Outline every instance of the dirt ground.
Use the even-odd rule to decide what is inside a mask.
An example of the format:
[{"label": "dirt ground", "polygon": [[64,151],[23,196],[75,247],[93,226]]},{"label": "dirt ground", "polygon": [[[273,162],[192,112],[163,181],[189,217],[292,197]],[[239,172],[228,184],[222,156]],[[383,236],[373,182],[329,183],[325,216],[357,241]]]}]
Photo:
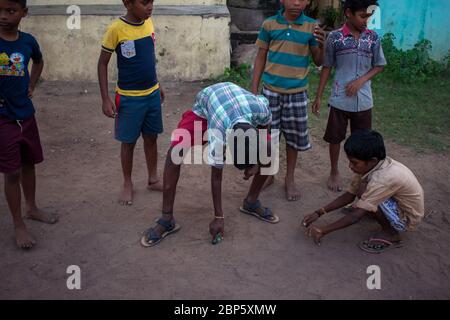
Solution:
[{"label": "dirt ground", "polygon": [[[35,102],[46,162],[38,166],[38,201],[41,207],[60,214],[60,223],[50,226],[30,221],[26,224],[39,243],[33,250],[26,252],[15,248],[12,223],[3,193],[3,183],[0,187],[0,299],[356,299],[450,299],[450,198],[450,169],[448,156],[437,154],[418,154],[407,148],[387,142],[388,154],[413,169],[425,189],[426,218],[417,231],[406,235],[405,247],[376,255],[365,254],[355,245],[378,229],[377,224],[369,219],[325,238],[321,247],[316,247],[299,226],[299,218],[333,199],[336,195],[325,188],[328,169],[328,152],[319,132],[312,130],[313,149],[302,154],[295,177],[303,193],[302,201],[285,202],[282,182],[285,169],[283,156],[281,170],[274,185],[262,193],[261,200],[282,218],[280,224],[272,225],[242,214],[238,210],[249,185],[238,170],[230,166],[224,172],[223,192],[226,232],[224,241],[216,246],[211,245],[207,227],[213,216],[209,166],[183,166],[177,193],[175,215],[182,229],[153,248],[143,248],[139,243],[140,233],[159,216],[162,200],[162,194],[146,190],[146,172],[142,143],[138,143],[133,173],[136,191],[133,207],[123,208],[116,203],[121,181],[119,143],[113,139],[113,122],[102,115],[97,85],[92,83],[58,83],[44,82],[36,92]],[[165,133],[159,139],[160,173],[169,143],[171,130],[175,127],[183,111],[191,107],[195,94],[206,84],[171,82],[165,84],[167,99],[164,108]],[[381,290],[368,290],[366,283],[368,276],[366,268],[377,264],[381,270]],[[68,265],[78,265],[81,269],[81,290],[67,290]],[[347,183],[351,176],[345,160],[341,158],[341,170]],[[321,223],[338,218],[341,212],[322,219]]]}]

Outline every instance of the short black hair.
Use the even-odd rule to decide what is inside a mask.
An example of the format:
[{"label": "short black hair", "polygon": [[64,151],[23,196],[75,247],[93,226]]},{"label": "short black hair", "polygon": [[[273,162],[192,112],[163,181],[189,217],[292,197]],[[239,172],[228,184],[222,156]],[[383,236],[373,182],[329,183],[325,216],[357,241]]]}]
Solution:
[{"label": "short black hair", "polygon": [[368,129],[364,129],[355,132],[347,139],[344,145],[344,149],[347,155],[362,161],[368,161],[376,157],[378,160],[382,160],[386,158],[386,152],[384,143],[383,138],[380,133],[376,131]]},{"label": "short black hair", "polygon": [[27,0],[7,0],[11,2],[20,4],[23,7],[21,8],[25,8],[27,5]]},{"label": "short black hair", "polygon": [[[233,159],[233,163],[236,168],[240,170],[244,170],[251,167],[259,162],[259,139],[258,130],[254,127],[249,124],[245,123],[237,123],[233,128],[236,134],[236,130],[240,130],[233,138],[233,148],[232,152]],[[252,135],[253,134],[253,130],[255,134],[256,140],[251,141],[249,134]],[[244,151],[238,147],[242,146],[242,138],[245,138],[243,148],[244,146]],[[244,152],[244,155],[239,153]],[[256,163],[255,160],[255,155],[256,157]],[[238,142],[241,141],[241,144]]]},{"label": "short black hair", "polygon": [[379,5],[377,0],[345,0],[345,1],[343,5],[343,10],[345,13],[346,9],[350,9],[353,14],[358,11],[362,10],[366,11],[369,7],[373,5],[377,6]]}]

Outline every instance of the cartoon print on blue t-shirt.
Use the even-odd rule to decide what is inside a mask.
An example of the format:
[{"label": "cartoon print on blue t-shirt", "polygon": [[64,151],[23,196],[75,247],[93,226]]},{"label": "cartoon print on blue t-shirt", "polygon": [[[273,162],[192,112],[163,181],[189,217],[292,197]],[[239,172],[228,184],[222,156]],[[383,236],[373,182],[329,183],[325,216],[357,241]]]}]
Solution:
[{"label": "cartoon print on blue t-shirt", "polygon": [[0,75],[11,76],[18,76],[22,77],[25,76],[25,63],[24,65],[25,58],[23,54],[19,53],[12,53],[10,57],[5,53],[4,52],[0,54]]},{"label": "cartoon print on blue t-shirt", "polygon": [[12,55],[11,53],[10,59],[13,64],[11,67],[11,70],[17,72],[19,76],[23,76],[24,74],[24,63],[25,59],[23,54],[19,53],[13,53]]},{"label": "cartoon print on blue t-shirt", "polygon": [[9,60],[10,62],[9,56],[5,53],[4,52],[0,54],[0,66],[10,65],[9,64]]}]

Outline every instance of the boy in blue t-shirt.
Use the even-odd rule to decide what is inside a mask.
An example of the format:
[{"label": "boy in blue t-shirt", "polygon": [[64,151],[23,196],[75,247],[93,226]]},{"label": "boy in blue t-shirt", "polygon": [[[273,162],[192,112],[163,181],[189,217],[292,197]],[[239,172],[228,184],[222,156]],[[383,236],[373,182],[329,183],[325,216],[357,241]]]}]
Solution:
[{"label": "boy in blue t-shirt", "polygon": [[[51,224],[58,222],[58,216],[41,211],[36,205],[35,196],[36,177],[34,165],[43,161],[42,149],[36,122],[34,115],[35,110],[31,100],[35,86],[41,74],[44,64],[39,46],[35,38],[31,35],[17,30],[21,21],[27,14],[26,0],[0,0],[0,170],[5,176],[5,196],[13,218],[15,230],[16,244],[23,249],[32,248],[36,241],[29,233],[22,219],[21,200],[21,184],[26,202],[26,214],[27,218]],[[28,70],[28,65],[31,58],[33,62],[30,76]]]},{"label": "boy in blue t-shirt", "polygon": [[[133,186],[131,177],[134,151],[137,140],[142,133],[144,143],[144,149],[148,171],[148,189],[162,191],[162,185],[159,181],[157,173],[157,137],[163,130],[161,110],[161,104],[164,97],[163,91],[158,82],[156,71],[155,42],[154,26],[150,18],[153,8],[153,0],[123,0],[127,13],[112,23],[105,33],[98,65],[98,74],[102,99],[102,110],[105,115],[115,119],[115,138],[121,142],[121,158],[124,183],[119,202],[123,205],[131,205],[133,198]],[[118,79],[114,104],[108,93],[108,82],[107,67],[113,52],[117,54]]]}]

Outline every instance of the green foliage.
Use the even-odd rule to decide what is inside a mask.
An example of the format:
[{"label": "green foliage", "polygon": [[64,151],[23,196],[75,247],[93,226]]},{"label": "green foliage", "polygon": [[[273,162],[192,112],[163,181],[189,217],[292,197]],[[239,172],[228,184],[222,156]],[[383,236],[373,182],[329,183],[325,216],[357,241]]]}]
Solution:
[{"label": "green foliage", "polygon": [[[434,61],[429,55],[432,45],[430,41],[424,40],[417,43],[412,49],[405,51],[398,49],[394,46],[394,34],[386,34],[382,41],[384,52],[388,63],[384,72],[374,78],[372,85],[374,98],[373,124],[375,129],[379,131],[387,138],[401,144],[409,146],[419,151],[427,151],[450,152],[450,51],[442,62]],[[212,80],[214,82],[233,82],[249,90],[251,83],[251,65],[242,64],[236,67],[225,69],[224,74]],[[326,103],[331,89],[327,89],[322,100],[322,111],[320,117],[311,116],[308,121],[313,135],[318,136],[323,135],[327,121]],[[310,87],[310,96],[313,100],[319,81],[320,73],[315,67],[311,66],[309,75]]]},{"label": "green foliage", "polygon": [[404,83],[423,82],[432,77],[445,75],[450,69],[450,52],[443,64],[430,58],[430,52],[432,48],[432,43],[428,40],[425,39],[418,42],[413,48],[406,51],[396,48],[394,44],[395,37],[392,33],[388,33],[383,36],[382,43],[383,49],[388,63],[385,69],[384,76],[396,81],[399,81]]},{"label": "green foliage", "polygon": [[447,54],[444,58],[443,60],[445,68],[448,74],[449,72],[450,74],[449,70],[450,72],[450,49]]},{"label": "green foliage", "polygon": [[305,11],[305,14],[310,17],[314,19],[317,19],[319,16],[319,0],[311,0]]},{"label": "green foliage", "polygon": [[240,64],[239,66],[225,69],[223,74],[212,80],[215,82],[231,82],[236,84],[248,90],[251,85],[250,72],[251,74],[251,66],[247,64]]},{"label": "green foliage", "polygon": [[321,13],[322,24],[324,29],[328,29],[332,30],[337,26],[339,18],[339,11],[331,6],[327,6],[329,7],[324,8]]}]

